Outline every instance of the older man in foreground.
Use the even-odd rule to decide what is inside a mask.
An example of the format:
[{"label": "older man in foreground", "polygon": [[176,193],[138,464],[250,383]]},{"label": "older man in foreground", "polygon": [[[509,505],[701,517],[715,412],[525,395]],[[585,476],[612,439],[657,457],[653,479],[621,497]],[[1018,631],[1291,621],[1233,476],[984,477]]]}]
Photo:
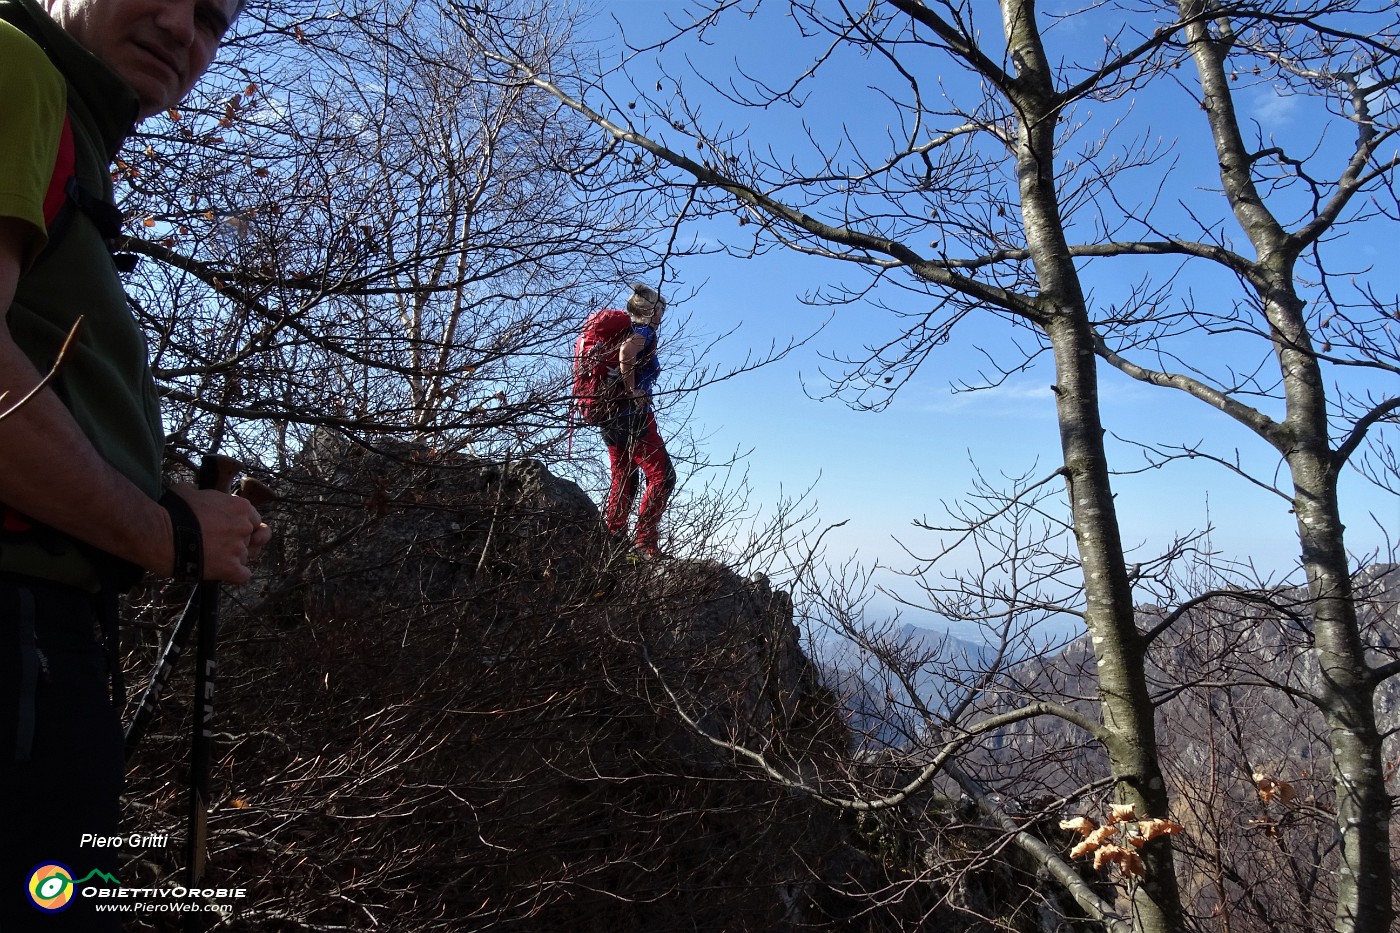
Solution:
[{"label": "older man in foreground", "polygon": [[[117,234],[121,218],[113,203],[110,163],[137,121],[176,105],[208,68],[242,0],[0,0],[0,226],[0,393],[0,518],[0,898],[0,930],[116,930],[115,915],[99,915],[82,896],[62,903],[61,883],[37,891],[29,884],[38,866],[58,862],[77,875],[115,869],[115,851],[81,842],[118,835],[118,798],[123,776],[119,715],[108,687],[119,662],[115,622],[115,596],[147,571],[158,576],[243,583],[270,533],[251,503],[225,494],[184,486],[162,489],[163,430],[143,332],[132,316],[107,241]],[[54,382],[16,408],[54,364],[77,318],[83,319]]]}]

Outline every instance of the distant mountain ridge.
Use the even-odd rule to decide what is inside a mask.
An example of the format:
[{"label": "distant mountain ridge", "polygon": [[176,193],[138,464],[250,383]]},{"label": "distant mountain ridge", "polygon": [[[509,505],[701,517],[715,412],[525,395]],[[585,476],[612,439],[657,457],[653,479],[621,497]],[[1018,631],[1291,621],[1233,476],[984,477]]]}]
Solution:
[{"label": "distant mountain ridge", "polygon": [[[1180,692],[1182,683],[1209,682],[1219,697],[1249,712],[1255,759],[1265,768],[1315,775],[1328,754],[1320,727],[1290,702],[1263,702],[1267,683],[1299,693],[1316,690],[1320,677],[1303,613],[1307,592],[1294,586],[1272,589],[1266,601],[1233,599],[1227,594],[1202,605],[1158,639],[1147,659],[1151,688],[1164,698]],[[906,683],[854,646],[824,646],[817,661],[823,681],[839,696],[860,749],[908,749],[924,742],[917,704],[910,704]],[[1096,667],[1090,636],[1086,633],[1047,653],[1011,658],[984,697],[975,704],[983,716],[1006,712],[1033,698],[1051,698],[1097,717],[1098,713]],[[904,624],[875,641],[909,663],[904,671],[930,711],[941,712],[964,695],[958,688],[987,668],[996,655],[992,646],[966,641],[946,633]],[[1026,783],[1037,793],[1066,793],[1104,773],[1103,755],[1072,726],[1054,719],[1000,729],[983,741],[989,753],[1033,760],[1052,751],[1076,748],[1074,768],[1056,767],[1060,777],[1051,781],[1031,773]],[[1375,665],[1400,659],[1400,564],[1367,568],[1357,579],[1364,633]],[[1198,713],[1183,713],[1190,726],[1165,731],[1163,754],[1187,758],[1208,754],[1199,741],[1206,727]],[[1376,709],[1383,728],[1400,728],[1400,678],[1392,677],[1376,690]],[[1168,608],[1139,606],[1139,629],[1149,630],[1166,616]],[[1211,692],[1203,688],[1185,696],[1192,701]]]},{"label": "distant mountain ridge", "polygon": [[[876,659],[852,643],[831,641],[820,645],[815,662],[824,684],[834,691],[844,706],[857,747],[867,750],[905,747],[913,741],[917,726],[910,720],[915,708],[906,684],[881,667]],[[919,700],[934,710],[943,709],[949,673],[980,671],[994,655],[992,647],[963,639],[948,633],[905,623],[877,640],[882,647],[897,651],[902,655],[927,662],[910,665],[909,682],[916,689]]]}]

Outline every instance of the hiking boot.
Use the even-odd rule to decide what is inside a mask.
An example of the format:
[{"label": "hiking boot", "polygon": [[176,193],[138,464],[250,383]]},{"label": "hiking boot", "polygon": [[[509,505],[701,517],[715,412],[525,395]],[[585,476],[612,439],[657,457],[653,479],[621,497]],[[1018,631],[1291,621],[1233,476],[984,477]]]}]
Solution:
[{"label": "hiking boot", "polygon": [[635,559],[631,538],[626,532],[616,533],[604,529],[604,533],[600,536],[598,558],[600,568],[609,568],[616,569],[629,563]]},{"label": "hiking boot", "polygon": [[647,561],[658,560],[667,557],[655,544],[646,544],[638,543],[633,550],[633,554],[637,560]]}]

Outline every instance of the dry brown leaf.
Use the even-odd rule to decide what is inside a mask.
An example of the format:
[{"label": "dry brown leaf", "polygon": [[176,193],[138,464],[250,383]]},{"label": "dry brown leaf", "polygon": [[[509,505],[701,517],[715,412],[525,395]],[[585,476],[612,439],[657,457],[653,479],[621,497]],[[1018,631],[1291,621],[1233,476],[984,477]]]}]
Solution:
[{"label": "dry brown leaf", "polygon": [[1135,808],[1133,804],[1111,804],[1110,809],[1109,823],[1117,823],[1131,821],[1136,819]]},{"label": "dry brown leaf", "polygon": [[1142,840],[1147,841],[1163,836],[1168,836],[1184,832],[1184,826],[1167,819],[1153,819],[1155,820],[1140,821],[1138,827]]},{"label": "dry brown leaf", "polygon": [[1095,869],[1101,870],[1108,865],[1117,865],[1124,875],[1140,878],[1145,875],[1145,864],[1140,856],[1134,850],[1121,846],[1112,845],[1102,847],[1095,854],[1094,865]]},{"label": "dry brown leaf", "polygon": [[1092,819],[1086,816],[1081,815],[1059,822],[1059,829],[1076,832],[1082,835],[1087,836],[1097,828],[1098,824]]},{"label": "dry brown leaf", "polygon": [[1093,863],[1095,870],[1101,870],[1117,861],[1123,851],[1123,847],[1117,846],[1105,846],[1099,848],[1095,853]]},{"label": "dry brown leaf", "polygon": [[1085,840],[1076,846],[1070,851],[1071,858],[1075,858],[1092,853],[1099,848],[1099,844]]},{"label": "dry brown leaf", "polygon": [[1267,804],[1276,799],[1285,804],[1291,803],[1295,796],[1294,788],[1290,783],[1274,779],[1257,773],[1254,777],[1258,796],[1263,803]]}]

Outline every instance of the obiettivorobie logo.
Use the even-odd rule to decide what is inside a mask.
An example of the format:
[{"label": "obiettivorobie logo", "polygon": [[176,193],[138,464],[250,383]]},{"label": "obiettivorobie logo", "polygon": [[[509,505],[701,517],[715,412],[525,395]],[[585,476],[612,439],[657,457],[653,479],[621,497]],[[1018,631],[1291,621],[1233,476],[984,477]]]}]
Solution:
[{"label": "obiettivorobie logo", "polygon": [[87,883],[95,877],[109,884],[120,886],[118,879],[98,869],[94,869],[81,879],[74,879],[72,871],[62,863],[50,862],[39,866],[32,872],[27,885],[28,896],[37,909],[46,913],[57,913],[67,908],[72,904],[77,886]]},{"label": "obiettivorobie logo", "polygon": [[249,896],[247,889],[240,887],[162,887],[126,886],[116,877],[100,869],[94,869],[80,878],[62,862],[47,861],[32,870],[26,885],[27,894],[35,909],[50,915],[67,909],[78,899],[89,902],[98,913],[216,913],[222,916],[232,916],[237,902]]}]

